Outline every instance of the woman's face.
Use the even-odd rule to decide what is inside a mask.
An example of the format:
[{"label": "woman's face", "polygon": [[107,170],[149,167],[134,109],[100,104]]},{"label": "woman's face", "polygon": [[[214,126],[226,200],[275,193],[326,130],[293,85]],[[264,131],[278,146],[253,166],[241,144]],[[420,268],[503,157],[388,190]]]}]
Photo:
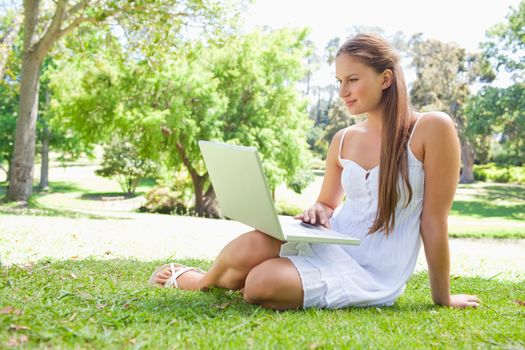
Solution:
[{"label": "woman's face", "polygon": [[347,107],[350,114],[357,115],[376,110],[380,105],[383,87],[385,81],[383,73],[378,73],[371,67],[362,63],[357,59],[350,55],[346,54],[341,54],[335,58],[336,73],[336,77],[339,83],[339,95]]}]

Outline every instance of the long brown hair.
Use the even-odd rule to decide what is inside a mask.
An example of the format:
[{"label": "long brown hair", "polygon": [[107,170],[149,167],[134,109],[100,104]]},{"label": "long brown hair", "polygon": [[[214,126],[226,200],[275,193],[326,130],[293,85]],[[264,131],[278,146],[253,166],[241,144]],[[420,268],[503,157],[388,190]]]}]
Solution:
[{"label": "long brown hair", "polygon": [[408,191],[408,196],[405,206],[412,200],[412,189],[408,180],[407,150],[411,124],[411,117],[409,99],[404,77],[399,61],[399,57],[387,41],[377,35],[360,33],[345,42],[338,51],[336,55],[348,54],[374,69],[378,73],[382,73],[389,68],[393,73],[393,82],[388,88],[384,89],[381,102],[383,107],[380,162],[379,167],[380,171],[378,201],[378,207],[374,221],[368,233],[382,231],[388,235],[392,230],[395,224],[395,212],[400,197],[399,176],[401,176]]}]

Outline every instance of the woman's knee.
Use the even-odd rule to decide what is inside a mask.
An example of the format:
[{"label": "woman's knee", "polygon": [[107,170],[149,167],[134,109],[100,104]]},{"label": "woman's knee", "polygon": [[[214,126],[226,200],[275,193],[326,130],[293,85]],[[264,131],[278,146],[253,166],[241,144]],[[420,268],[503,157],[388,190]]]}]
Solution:
[{"label": "woman's knee", "polygon": [[255,266],[268,259],[278,256],[282,242],[279,241],[259,231],[251,231],[240,236],[233,241],[231,243],[229,247],[230,255],[229,253],[230,264],[240,267],[244,267],[250,270]]},{"label": "woman's knee", "polygon": [[245,301],[251,304],[259,304],[263,302],[272,298],[275,294],[275,286],[272,280],[274,278],[266,271],[262,270],[257,267],[250,271],[246,279],[244,287],[243,297]]},{"label": "woman's knee", "polygon": [[246,278],[243,296],[246,302],[253,304],[258,304],[267,307],[277,309],[283,309],[298,308],[302,306],[303,293],[300,278],[297,271],[290,262],[285,259],[278,258],[269,260],[251,270]]},{"label": "woman's knee", "polygon": [[226,246],[221,253],[218,261],[222,262],[216,266],[223,266],[220,270],[220,276],[216,277],[213,281],[204,281],[220,287],[235,290],[244,287],[246,278],[249,272],[256,266],[267,260],[278,256],[280,248],[281,242],[268,236],[262,232],[256,231],[252,231],[242,235],[235,239]]}]

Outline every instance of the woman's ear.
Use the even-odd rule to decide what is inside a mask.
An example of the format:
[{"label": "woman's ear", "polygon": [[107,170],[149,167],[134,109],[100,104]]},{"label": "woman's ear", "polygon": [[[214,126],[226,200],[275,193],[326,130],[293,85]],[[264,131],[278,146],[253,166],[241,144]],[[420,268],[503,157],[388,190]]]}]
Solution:
[{"label": "woman's ear", "polygon": [[382,80],[383,78],[382,86],[381,86],[383,90],[389,88],[393,82],[394,77],[393,73],[391,69],[386,69],[382,74]]}]

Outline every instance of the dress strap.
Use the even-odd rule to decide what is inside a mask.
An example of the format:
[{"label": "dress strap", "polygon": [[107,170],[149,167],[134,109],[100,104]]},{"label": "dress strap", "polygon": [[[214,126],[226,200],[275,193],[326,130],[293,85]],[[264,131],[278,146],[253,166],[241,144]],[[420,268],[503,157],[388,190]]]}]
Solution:
[{"label": "dress strap", "polygon": [[412,128],[412,129],[407,145],[410,145],[411,140],[413,136],[417,125],[422,118],[424,116],[419,116],[416,120]]},{"label": "dress strap", "polygon": [[346,133],[350,127],[346,127],[348,128],[345,128],[342,136],[340,141],[338,157],[340,162],[341,158],[342,160],[341,154],[344,138],[346,134]]}]

